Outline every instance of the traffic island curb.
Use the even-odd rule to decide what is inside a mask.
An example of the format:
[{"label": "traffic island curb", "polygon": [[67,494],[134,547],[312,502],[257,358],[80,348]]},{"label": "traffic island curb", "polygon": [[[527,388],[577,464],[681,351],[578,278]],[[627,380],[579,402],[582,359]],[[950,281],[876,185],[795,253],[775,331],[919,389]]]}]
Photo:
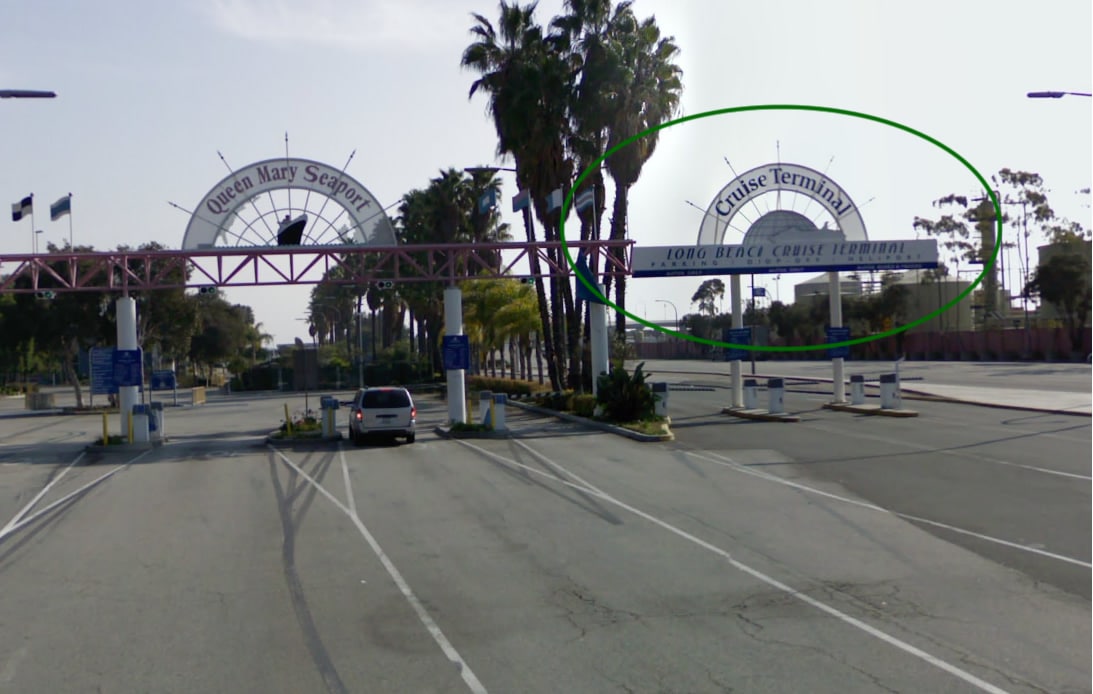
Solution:
[{"label": "traffic island curb", "polygon": [[663,442],[676,440],[674,434],[668,429],[667,433],[659,435],[644,434],[616,425],[570,414],[544,408],[524,403],[509,401],[509,405],[534,413],[553,417],[610,433],[626,437],[632,440],[645,443]]},{"label": "traffic island curb", "polygon": [[129,451],[145,452],[162,446],[167,442],[167,438],[155,441],[131,443],[127,442],[104,445],[97,443],[92,443],[85,446],[84,451],[91,453],[99,453]]},{"label": "traffic island curb", "polygon": [[855,405],[839,403],[824,403],[823,408],[835,411],[845,412],[857,414],[893,417],[902,418],[915,417],[920,416],[918,412],[913,410],[884,408],[879,405],[871,405],[867,404],[859,405]]},{"label": "traffic island curb", "polygon": [[265,443],[269,445],[298,447],[302,445],[306,446],[310,444],[321,447],[331,443],[339,442],[344,438],[341,432],[337,432],[334,436],[326,437],[321,435],[305,436],[274,436],[281,433],[278,429],[265,437]]},{"label": "traffic island curb", "polygon": [[758,421],[764,421],[788,423],[800,422],[800,418],[798,416],[785,413],[771,413],[767,410],[757,409],[731,408],[723,408],[720,413],[740,418]]},{"label": "traffic island curb", "polygon": [[492,430],[486,431],[464,430],[466,431],[454,430],[449,426],[435,426],[434,431],[439,437],[447,439],[505,439],[510,437],[511,432],[507,430],[503,431],[496,431]]}]

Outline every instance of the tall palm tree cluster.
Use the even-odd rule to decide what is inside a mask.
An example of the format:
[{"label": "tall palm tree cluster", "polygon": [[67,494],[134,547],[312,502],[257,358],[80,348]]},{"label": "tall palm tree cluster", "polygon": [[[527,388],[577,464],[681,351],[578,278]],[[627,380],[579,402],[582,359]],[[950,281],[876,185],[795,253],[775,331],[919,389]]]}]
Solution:
[{"label": "tall palm tree cluster", "polygon": [[[680,51],[672,38],[662,36],[654,18],[638,19],[629,1],[567,0],[564,13],[543,26],[535,19],[536,5],[502,2],[496,25],[481,14],[473,13],[472,42],[463,52],[460,65],[476,74],[468,96],[484,95],[498,138],[497,155],[514,160],[518,187],[529,192],[545,241],[560,240],[560,210],[548,210],[547,196],[559,187],[568,196],[574,178],[614,147],[671,119],[678,109],[682,90],[681,69],[673,62]],[[492,280],[502,286],[489,290],[479,281],[466,282],[467,333],[486,357],[508,347],[510,368],[530,372],[531,353],[542,347],[552,388],[590,388],[592,378],[586,345],[588,328],[567,278],[536,279],[534,294],[514,281]],[[478,200],[489,191],[499,198],[500,182],[489,169],[469,174],[449,168],[424,187],[404,194],[395,227],[401,244],[470,243],[510,239],[495,207],[479,212]],[[346,308],[356,301],[358,313],[365,298],[373,312],[380,311],[385,346],[401,338],[405,312],[409,311],[410,343],[440,371],[440,336],[443,326],[443,287],[438,283],[406,283],[390,289],[321,284],[312,292],[312,323],[327,329],[331,315],[348,315]],[[627,239],[628,193],[656,148],[656,132],[621,148],[602,162],[615,187],[609,238]],[[594,191],[596,204],[579,212],[581,240],[598,239],[607,195],[603,173],[598,166],[580,185]],[[527,241],[537,240],[531,208],[523,215]],[[619,277],[615,283],[615,304],[625,309],[625,281]],[[625,316],[617,314],[618,335],[625,335]],[[539,274],[538,257],[531,253],[532,273]],[[552,260],[565,264],[560,251]]]},{"label": "tall palm tree cluster", "polygon": [[[381,340],[372,352],[391,347],[404,338],[404,326],[409,324],[409,346],[420,355],[426,355],[434,371],[441,371],[440,339],[443,328],[443,284],[439,282],[405,283],[389,288],[344,282],[353,263],[369,264],[375,261],[372,256],[346,256],[343,264],[331,270],[324,281],[313,288],[309,305],[309,321],[316,327],[318,343],[344,341],[349,362],[354,360],[354,314],[362,312],[365,305],[380,322],[370,331]],[[397,240],[402,244],[415,245],[446,243],[487,243],[509,240],[508,225],[502,223],[496,207],[480,211],[478,201],[491,190],[496,196],[501,182],[488,171],[470,175],[450,168],[432,179],[425,188],[412,190],[403,195],[395,222]],[[499,253],[491,261],[492,268],[499,272],[502,260]],[[415,259],[425,265],[425,257]]]},{"label": "tall palm tree cluster", "polygon": [[[680,51],[672,38],[662,36],[654,18],[638,19],[628,1],[614,3],[610,0],[566,0],[565,14],[553,18],[545,28],[535,18],[537,3],[523,4],[501,1],[497,25],[481,14],[474,14],[473,41],[463,52],[461,66],[479,74],[470,87],[470,98],[483,93],[498,137],[497,155],[514,159],[518,186],[529,193],[546,241],[559,240],[560,210],[548,211],[547,196],[558,188],[569,194],[573,179],[614,147],[670,119],[678,109],[682,90],[681,69],[673,62]],[[570,387],[587,386],[591,379],[581,348],[582,323],[569,281],[549,280],[549,294],[541,279],[536,280],[536,293],[543,330],[543,341],[552,387],[560,390],[565,373]],[[609,238],[627,239],[627,193],[654,152],[657,140],[656,132],[623,147],[603,161],[615,185]],[[605,208],[606,187],[599,167],[584,178],[580,189],[593,188],[596,204],[580,212],[580,239],[599,238],[600,219]],[[625,281],[620,277],[615,284],[615,304],[625,309]],[[524,213],[526,239],[533,242],[536,236],[530,211]],[[625,335],[625,315],[617,314],[617,333]],[[533,259],[532,273],[539,272]],[[610,292],[610,277],[604,283]]]}]

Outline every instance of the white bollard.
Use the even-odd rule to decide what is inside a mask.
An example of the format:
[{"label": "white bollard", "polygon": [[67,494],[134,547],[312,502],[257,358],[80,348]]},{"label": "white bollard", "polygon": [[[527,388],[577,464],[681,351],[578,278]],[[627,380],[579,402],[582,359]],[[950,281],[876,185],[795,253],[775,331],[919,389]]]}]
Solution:
[{"label": "white bollard", "polygon": [[492,422],[494,431],[507,431],[505,418],[505,414],[507,399],[507,395],[503,393],[493,395],[494,410]]},{"label": "white bollard", "polygon": [[896,374],[882,374],[880,377],[880,383],[881,409],[901,409],[901,399],[898,380]]},{"label": "white bollard", "polygon": [[655,382],[651,384],[655,400],[655,414],[660,417],[668,417],[668,401],[669,395],[668,384],[665,382]]},{"label": "white bollard", "polygon": [[771,414],[780,414],[784,413],[784,379],[778,378],[771,378],[767,382],[769,401],[768,412]]},{"label": "white bollard", "polygon": [[865,404],[864,377],[863,375],[858,374],[850,376],[851,396],[851,404],[856,406]]},{"label": "white bollard", "polygon": [[751,410],[758,409],[758,382],[754,379],[746,379],[743,384],[743,405],[745,409]]}]

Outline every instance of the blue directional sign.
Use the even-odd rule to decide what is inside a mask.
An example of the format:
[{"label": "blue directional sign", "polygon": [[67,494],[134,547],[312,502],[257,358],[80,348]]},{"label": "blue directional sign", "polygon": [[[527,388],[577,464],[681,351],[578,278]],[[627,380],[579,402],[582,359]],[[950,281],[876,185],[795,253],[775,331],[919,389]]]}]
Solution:
[{"label": "blue directional sign", "polygon": [[[827,343],[834,343],[849,340],[851,335],[849,327],[826,327]],[[828,357],[833,359],[836,358],[850,358],[850,346],[831,348],[827,350]]]},{"label": "blue directional sign", "polygon": [[117,387],[114,381],[114,348],[91,348],[90,353],[90,363],[91,395],[99,395],[117,393]]},{"label": "blue directional sign", "polygon": [[118,349],[114,350],[114,360],[113,379],[115,387],[139,387],[143,386],[142,357],[142,352],[139,348],[134,350],[124,350]]},{"label": "blue directional sign", "polygon": [[151,390],[173,390],[177,387],[175,371],[170,370],[159,370],[153,372],[151,378]]},{"label": "blue directional sign", "polygon": [[447,335],[442,337],[442,343],[443,365],[445,370],[468,370],[470,363],[470,348],[468,335]]},{"label": "blue directional sign", "polygon": [[[742,328],[732,328],[724,330],[724,341],[733,344],[751,344],[751,327],[744,327]],[[725,358],[729,361],[748,359],[749,350],[733,348],[726,348],[725,353]]]}]

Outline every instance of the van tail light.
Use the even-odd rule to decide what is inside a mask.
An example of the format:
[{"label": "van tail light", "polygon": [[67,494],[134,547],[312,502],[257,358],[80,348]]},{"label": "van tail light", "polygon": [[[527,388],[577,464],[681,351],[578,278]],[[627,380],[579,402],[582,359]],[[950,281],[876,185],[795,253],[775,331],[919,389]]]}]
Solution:
[{"label": "van tail light", "polygon": [[412,407],[411,410],[411,419],[416,418],[416,407]]},{"label": "van tail light", "polygon": [[357,421],[362,421],[363,417],[363,416],[362,412],[358,410],[356,413],[356,417]]}]

